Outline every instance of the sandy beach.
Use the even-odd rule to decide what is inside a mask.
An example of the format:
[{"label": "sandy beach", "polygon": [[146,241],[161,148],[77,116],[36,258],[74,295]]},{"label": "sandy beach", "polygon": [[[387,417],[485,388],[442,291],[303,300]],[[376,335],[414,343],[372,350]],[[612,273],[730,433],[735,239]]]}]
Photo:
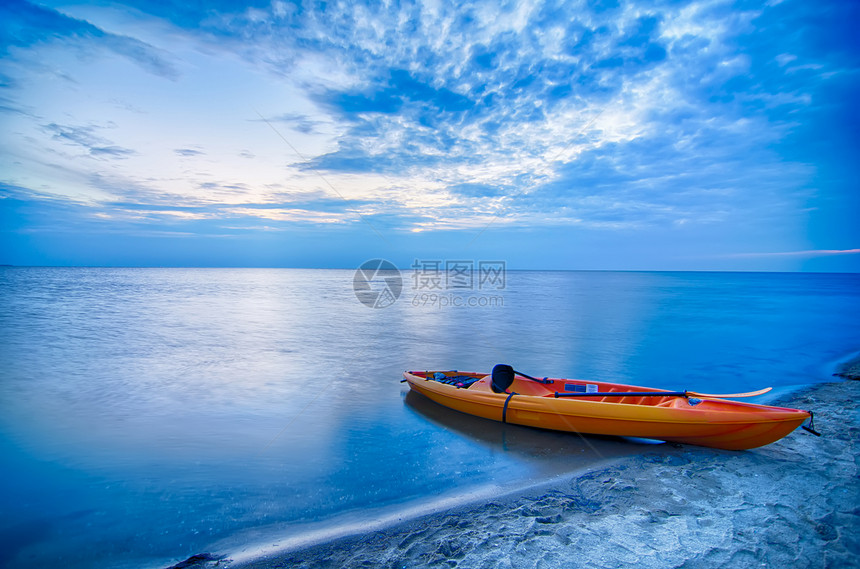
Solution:
[{"label": "sandy beach", "polygon": [[[185,566],[269,569],[279,568],[408,567],[616,567],[633,563],[639,567],[860,567],[860,484],[858,480],[858,453],[860,381],[842,381],[815,385],[772,404],[813,410],[820,438],[800,429],[774,444],[748,451],[734,452],[667,444],[651,447],[641,453],[530,490],[424,517],[381,530],[251,560],[202,558]],[[850,364],[836,371],[847,374]]]}]

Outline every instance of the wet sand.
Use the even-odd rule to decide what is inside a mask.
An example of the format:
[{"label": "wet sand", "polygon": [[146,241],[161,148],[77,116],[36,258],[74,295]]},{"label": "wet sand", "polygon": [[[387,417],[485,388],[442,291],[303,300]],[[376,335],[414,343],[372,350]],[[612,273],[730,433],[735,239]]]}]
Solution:
[{"label": "wet sand", "polygon": [[629,564],[647,568],[692,567],[860,567],[860,488],[858,451],[860,382],[842,381],[816,385],[770,404],[815,410],[816,429],[824,435],[818,438],[800,429],[772,445],[747,451],[733,452],[670,444],[657,445],[639,454],[559,479],[545,486],[420,518],[387,528],[248,561],[239,550],[225,559],[206,561],[193,566],[266,569],[282,568],[423,567],[513,568],[536,567],[616,567]]},{"label": "wet sand", "polygon": [[845,379],[856,380],[860,380],[860,355],[850,360],[842,363],[837,366],[836,371],[833,375],[837,377],[841,377]]}]

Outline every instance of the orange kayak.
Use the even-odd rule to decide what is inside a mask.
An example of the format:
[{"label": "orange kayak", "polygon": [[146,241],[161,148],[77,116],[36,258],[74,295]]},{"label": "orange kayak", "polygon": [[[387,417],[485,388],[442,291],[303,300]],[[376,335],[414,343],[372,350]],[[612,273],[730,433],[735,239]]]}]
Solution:
[{"label": "orange kayak", "polygon": [[503,386],[493,381],[493,376],[483,373],[451,371],[407,371],[402,375],[411,389],[446,407],[471,415],[524,426],[588,434],[642,437],[729,450],[741,450],[759,447],[781,439],[812,418],[812,413],[808,411],[745,403],[710,397],[693,397],[689,394],[621,384],[570,379],[535,379],[512,373]]}]

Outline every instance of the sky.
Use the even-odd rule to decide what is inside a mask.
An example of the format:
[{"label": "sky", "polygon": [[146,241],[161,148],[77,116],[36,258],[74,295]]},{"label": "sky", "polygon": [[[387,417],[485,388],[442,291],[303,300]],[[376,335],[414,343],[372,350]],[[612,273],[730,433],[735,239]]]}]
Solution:
[{"label": "sky", "polygon": [[371,258],[385,258],[403,268],[421,259],[505,260],[509,269],[860,271],[860,110],[859,2],[833,0],[521,2],[285,2],[174,1],[84,2],[1,0],[0,22],[0,263],[22,265],[296,267],[353,268]]}]

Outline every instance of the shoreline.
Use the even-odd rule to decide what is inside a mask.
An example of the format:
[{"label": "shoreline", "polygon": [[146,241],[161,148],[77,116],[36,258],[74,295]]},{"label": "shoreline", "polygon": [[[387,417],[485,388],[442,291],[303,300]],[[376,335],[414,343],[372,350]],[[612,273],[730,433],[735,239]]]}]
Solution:
[{"label": "shoreline", "polygon": [[[240,569],[443,566],[448,567],[518,567],[523,566],[612,567],[633,562],[642,567],[817,566],[860,567],[860,486],[855,458],[858,453],[860,381],[819,383],[783,395],[768,404],[814,410],[819,438],[799,429],[779,441],[757,449],[737,452],[663,443],[634,456],[619,458],[494,498],[482,495],[467,503],[403,521],[393,520],[363,528],[363,532],[287,547],[284,539],[264,551],[257,547],[174,567],[226,567]],[[860,368],[860,357],[839,365],[837,371]]]},{"label": "shoreline", "polygon": [[849,380],[860,380],[860,352],[856,352],[849,357],[841,360],[835,365],[835,372],[831,375]]}]

